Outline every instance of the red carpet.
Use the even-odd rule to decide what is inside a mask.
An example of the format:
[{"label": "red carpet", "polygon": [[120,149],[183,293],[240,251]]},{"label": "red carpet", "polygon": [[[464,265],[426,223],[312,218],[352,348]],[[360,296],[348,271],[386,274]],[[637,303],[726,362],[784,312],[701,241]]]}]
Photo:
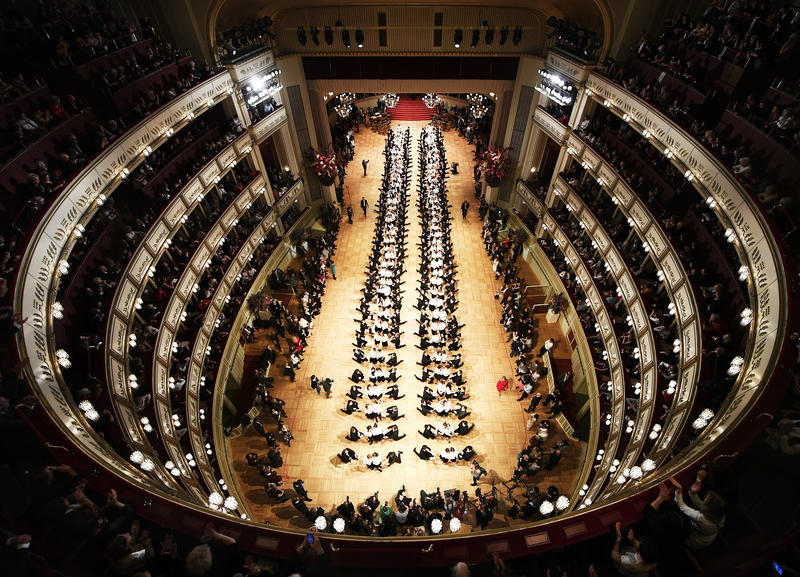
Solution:
[{"label": "red carpet", "polygon": [[400,100],[394,108],[389,110],[392,120],[403,121],[410,121],[431,120],[433,113],[432,109],[427,108],[421,99],[411,100],[410,96],[406,95],[401,95]]}]

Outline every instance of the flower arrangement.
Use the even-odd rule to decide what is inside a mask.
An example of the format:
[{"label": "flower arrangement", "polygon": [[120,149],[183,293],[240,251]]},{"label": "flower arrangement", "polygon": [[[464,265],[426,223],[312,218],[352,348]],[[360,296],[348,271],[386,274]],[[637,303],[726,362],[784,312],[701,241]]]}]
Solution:
[{"label": "flower arrangement", "polygon": [[312,149],[312,155],[311,168],[320,179],[324,185],[328,185],[332,184],[338,172],[339,168],[335,153],[330,153],[324,154]]},{"label": "flower arrangement", "polygon": [[552,314],[559,314],[567,308],[568,302],[567,298],[563,294],[559,293],[554,295],[550,301],[549,305],[549,309]]},{"label": "flower arrangement", "polygon": [[487,147],[487,149],[481,152],[478,158],[480,162],[480,170],[484,175],[487,182],[490,186],[497,186],[505,178],[510,160],[508,154],[510,149],[501,147],[495,148]]},{"label": "flower arrangement", "polygon": [[247,302],[252,313],[256,313],[259,311],[266,310],[268,306],[272,299],[268,295],[265,290],[262,289],[248,297]]}]

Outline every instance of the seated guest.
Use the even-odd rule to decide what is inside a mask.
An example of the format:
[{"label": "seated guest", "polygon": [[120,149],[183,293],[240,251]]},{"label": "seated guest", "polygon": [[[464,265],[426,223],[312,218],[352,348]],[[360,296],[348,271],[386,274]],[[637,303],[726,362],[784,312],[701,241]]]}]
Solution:
[{"label": "seated guest", "polygon": [[434,410],[432,406],[429,402],[425,401],[422,401],[417,409],[419,411],[425,416],[430,415],[433,411]]},{"label": "seated guest", "polygon": [[396,353],[393,352],[388,355],[386,363],[388,366],[393,367],[398,365],[404,361],[400,360],[398,361]]},{"label": "seated guest", "polygon": [[429,446],[423,444],[418,451],[415,447],[414,451],[417,456],[422,460],[430,460],[434,455],[431,450]]},{"label": "seated guest", "polygon": [[364,412],[366,417],[370,419],[381,419],[383,416],[383,406],[379,403],[370,403],[365,406]]},{"label": "seated guest", "polygon": [[417,395],[417,396],[425,401],[432,401],[436,398],[433,391],[430,387],[426,386],[425,386],[423,390],[423,394],[421,395]]},{"label": "seated guest", "polygon": [[360,349],[354,349],[353,358],[354,360],[360,364],[367,360],[367,358],[364,352]]},{"label": "seated guest", "polygon": [[388,397],[393,399],[398,400],[406,396],[404,395],[399,395],[399,389],[397,385],[393,384],[388,387],[386,392]]},{"label": "seated guest", "polygon": [[393,424],[388,427],[385,437],[397,441],[405,437],[407,434],[399,435],[399,430],[397,425]]},{"label": "seated guest", "polygon": [[396,452],[393,451],[387,454],[387,467],[395,463],[401,463],[401,459],[402,451]]},{"label": "seated guest", "polygon": [[457,452],[454,447],[450,446],[451,447],[445,447],[440,454],[440,458],[443,462],[448,463],[452,463],[456,462],[457,458]]},{"label": "seated guest", "polygon": [[366,434],[369,444],[371,444],[376,441],[381,441],[384,435],[383,430],[377,423],[371,426],[367,426],[366,430]]},{"label": "seated guest", "polygon": [[461,420],[458,425],[454,433],[461,436],[468,434],[474,428],[474,424],[470,424],[465,420]]},{"label": "seated guest", "polygon": [[350,377],[348,378],[355,383],[360,383],[364,381],[364,376],[363,372],[359,369],[355,369]]},{"label": "seated guest", "polygon": [[468,461],[473,459],[475,455],[475,451],[471,445],[467,445],[462,451],[459,455],[459,458],[463,460]]},{"label": "seated guest", "polygon": [[346,414],[351,415],[355,412],[360,412],[360,408],[358,404],[355,400],[348,400],[345,408],[339,410]]},{"label": "seated guest", "polygon": [[446,421],[442,421],[438,426],[437,424],[436,432],[437,434],[448,438],[453,435],[453,429],[452,424]]},{"label": "seated guest", "polygon": [[363,394],[360,386],[352,385],[347,395],[346,396],[353,400],[360,399],[358,398],[363,398]]},{"label": "seated guest", "polygon": [[425,424],[424,430],[418,432],[424,437],[428,439],[435,439],[437,435],[436,430],[431,424]]},{"label": "seated guest", "polygon": [[464,419],[470,412],[467,407],[467,406],[460,402],[455,405],[453,409],[453,413],[460,419]]},{"label": "seated guest", "polygon": [[348,434],[346,437],[349,441],[356,442],[365,435],[359,431],[355,426],[351,426]]},{"label": "seated guest", "polygon": [[434,376],[432,372],[426,367],[427,368],[423,368],[421,376],[419,376],[415,375],[415,377],[418,381],[423,382],[429,382],[433,377]]},{"label": "seated guest", "polygon": [[401,418],[405,417],[405,415],[400,415],[398,407],[395,404],[387,408],[387,415],[393,422]]},{"label": "seated guest", "polygon": [[358,460],[357,454],[350,448],[344,448],[339,456],[343,463],[348,463],[354,460]]},{"label": "seated guest", "polygon": [[364,457],[364,463],[368,469],[373,470],[377,470],[382,472],[382,459],[376,451],[375,453],[369,454]]}]

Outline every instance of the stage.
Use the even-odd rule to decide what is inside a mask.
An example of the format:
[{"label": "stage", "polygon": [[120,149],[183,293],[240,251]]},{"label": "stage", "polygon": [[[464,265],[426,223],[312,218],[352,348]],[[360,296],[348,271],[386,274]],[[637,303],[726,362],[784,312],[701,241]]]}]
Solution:
[{"label": "stage", "polygon": [[[354,335],[360,315],[356,310],[375,227],[374,207],[383,168],[384,137],[363,127],[356,137],[356,154],[347,171],[345,199],[353,205],[354,222],[351,226],[343,216],[335,257],[337,280],[329,278],[321,312],[316,318],[295,384],[282,375],[287,349],[285,341],[270,374],[276,378],[272,394],[285,400],[285,422],[294,435],[291,447],[280,443],[284,464],[279,470],[288,497],[295,496],[291,482],[301,477],[312,499],[308,506],[322,506],[328,514],[348,496],[357,505],[376,491],[394,507],[394,496],[403,484],[411,496],[419,496],[419,490],[467,489],[474,496],[469,463],[444,464],[437,458],[428,462],[419,460],[412,451],[427,443],[437,456],[441,448],[451,443],[459,451],[467,444],[474,446],[477,461],[489,472],[478,484],[485,493],[496,481],[501,505],[488,529],[514,527],[526,523],[505,518],[508,491],[500,482],[510,479],[519,452],[536,431],[526,431],[528,400],[519,402],[507,336],[500,323],[501,306],[493,297],[503,282],[494,279],[491,264],[483,246],[472,177],[474,149],[454,131],[444,133],[448,163],[458,162],[462,171],[449,179],[453,242],[457,271],[459,305],[456,313],[462,328],[463,375],[470,398],[465,402],[472,413],[466,418],[476,426],[465,438],[454,437],[453,442],[424,439],[418,432],[427,423],[438,423],[441,419],[424,416],[416,409],[424,384],[413,377],[421,373],[419,339],[413,334],[418,326],[419,311],[413,308],[419,279],[419,226],[416,200],[418,141],[423,122],[393,123],[412,128],[412,172],[408,213],[408,245],[401,316],[404,348],[399,349],[398,386],[405,398],[383,404],[396,404],[405,418],[395,421],[405,438],[368,445],[365,438],[354,444],[344,438],[352,424],[363,432],[370,422],[360,413],[349,416],[342,413],[351,383],[348,378],[355,368],[366,370],[352,359]],[[228,439],[220,457],[227,455],[248,514],[254,521],[303,530],[309,528],[309,521],[288,502],[276,504],[265,494],[263,477],[244,460],[248,452],[267,453],[265,440],[249,426],[241,436]],[[585,443],[569,439],[561,460],[553,470],[543,469],[527,481],[541,488],[556,485],[564,495],[572,495],[585,454]],[[551,336],[557,343],[552,355],[557,359],[569,359],[569,348],[557,325],[546,323],[544,314],[536,316],[539,323],[537,346]],[[345,447],[353,448],[361,460],[366,452],[379,452],[384,458],[384,472],[370,471],[362,462],[343,464],[336,455]],[[332,397],[319,396],[309,385],[311,374],[334,379]],[[248,345],[245,367],[269,344],[265,331],[258,331],[256,342]],[[565,436],[554,420],[545,449]],[[513,386],[500,396],[494,387],[497,379],[505,374]],[[531,284],[540,284],[522,259],[517,260],[523,277]],[[402,451],[402,463],[386,467],[385,455],[391,451]],[[277,429],[267,410],[259,417],[269,431]],[[371,205],[365,220],[358,204],[363,195]],[[466,220],[462,220],[459,206],[465,198],[471,206]],[[470,512],[460,532],[469,532],[475,515]],[[362,177],[361,159],[370,159],[368,177]],[[536,391],[547,394],[546,380],[542,379]],[[513,493],[519,497],[523,492],[522,486]],[[543,418],[547,409],[537,410]]]}]

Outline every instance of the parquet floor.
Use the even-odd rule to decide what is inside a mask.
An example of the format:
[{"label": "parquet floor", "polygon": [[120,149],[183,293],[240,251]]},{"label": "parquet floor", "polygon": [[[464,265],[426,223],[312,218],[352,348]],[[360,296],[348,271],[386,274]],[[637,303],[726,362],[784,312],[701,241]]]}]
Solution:
[{"label": "parquet floor", "polygon": [[[356,137],[356,156],[345,181],[356,216],[351,226],[343,219],[335,258],[338,280],[329,280],[320,315],[315,319],[311,337],[295,383],[275,373],[274,394],[286,400],[287,425],[295,436],[291,447],[281,446],[284,464],[280,471],[288,495],[295,496],[290,483],[302,477],[314,504],[330,512],[349,495],[357,504],[376,491],[390,502],[403,483],[410,493],[451,488],[472,489],[468,463],[445,465],[437,459],[423,463],[411,451],[425,442],[438,454],[445,441],[425,441],[417,431],[429,422],[435,424],[437,419],[422,416],[416,409],[423,386],[413,375],[420,374],[418,340],[414,335],[419,314],[414,306],[419,278],[419,228],[416,198],[418,137],[424,122],[402,123],[411,128],[413,159],[411,198],[408,213],[408,248],[401,319],[405,332],[398,358],[404,361],[398,368],[400,392],[406,397],[394,402],[406,417],[397,421],[401,433],[408,435],[399,441],[386,440],[369,446],[365,439],[353,444],[344,438],[353,423],[363,432],[369,423],[362,413],[350,416],[342,413],[350,383],[348,377],[358,365],[352,358],[358,303],[374,229],[374,207],[383,166],[384,137],[364,128]],[[452,237],[458,269],[459,305],[457,312],[462,328],[464,375],[471,398],[466,401],[472,412],[468,418],[476,427],[466,438],[454,438],[458,450],[471,443],[488,474],[480,482],[483,491],[511,477],[519,450],[527,443],[526,414],[514,388],[499,396],[494,384],[501,375],[513,378],[514,368],[500,321],[500,310],[493,296],[502,283],[495,280],[480,238],[480,223],[472,182],[473,149],[453,131],[444,134],[448,162],[457,161],[462,171],[449,179],[453,220]],[[265,441],[249,427],[242,436],[228,440],[227,451],[251,519],[292,528],[307,528],[308,522],[288,502],[274,506],[265,494],[261,475],[244,461],[246,452],[266,453]],[[571,440],[561,461],[553,471],[542,470],[529,480],[543,488],[552,484],[571,495],[585,454],[585,444]],[[384,472],[369,471],[362,463],[342,464],[336,455],[348,445],[362,458],[368,449],[384,456]],[[556,339],[555,357],[570,356],[563,333],[540,317],[539,343],[551,336]],[[309,386],[310,375],[334,378],[332,398],[319,397]],[[497,529],[522,522],[505,519],[503,505],[488,528]],[[386,468],[385,455],[390,451],[402,451],[402,462]],[[259,355],[267,341],[263,334],[257,342],[248,346],[248,354]],[[547,447],[565,437],[554,421]],[[462,221],[459,206],[465,198],[472,204],[467,219]],[[365,220],[358,204],[363,194],[371,206]],[[361,159],[369,158],[368,177],[362,177]],[[284,366],[286,346],[274,366]],[[529,269],[523,275],[533,283],[535,277]],[[261,419],[275,429],[268,414]],[[538,390],[546,392],[546,383]],[[501,496],[507,491],[500,485]]]}]

